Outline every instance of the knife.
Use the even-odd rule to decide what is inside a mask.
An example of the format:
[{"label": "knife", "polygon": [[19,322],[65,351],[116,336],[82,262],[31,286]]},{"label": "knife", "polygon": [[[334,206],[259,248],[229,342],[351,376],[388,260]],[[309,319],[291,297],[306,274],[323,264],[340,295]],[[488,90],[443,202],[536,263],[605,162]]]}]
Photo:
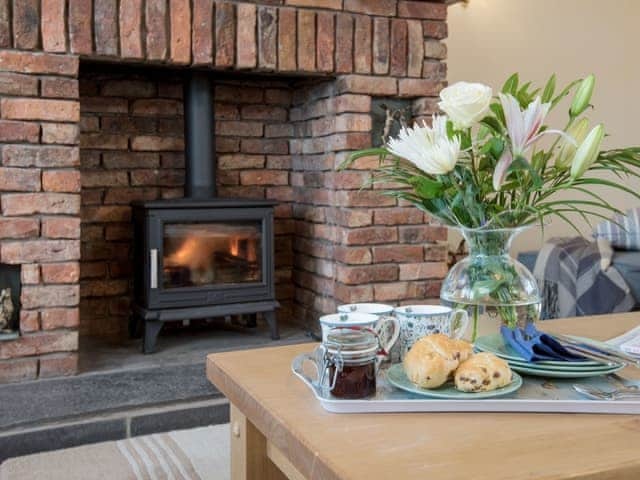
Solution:
[{"label": "knife", "polygon": [[583,338],[577,339],[573,337],[561,334],[551,334],[556,338],[567,346],[583,351],[586,350],[593,354],[612,360],[616,359],[627,364],[640,368],[640,359],[634,357],[627,354],[620,349],[616,347],[591,340]]},{"label": "knife", "polygon": [[607,356],[603,354],[599,354],[591,350],[584,348],[576,347],[562,342],[562,346],[568,351],[573,354],[579,355],[586,358],[599,362],[601,364],[613,367],[618,366],[622,364],[626,365],[626,362],[622,360],[616,361],[613,357]]}]

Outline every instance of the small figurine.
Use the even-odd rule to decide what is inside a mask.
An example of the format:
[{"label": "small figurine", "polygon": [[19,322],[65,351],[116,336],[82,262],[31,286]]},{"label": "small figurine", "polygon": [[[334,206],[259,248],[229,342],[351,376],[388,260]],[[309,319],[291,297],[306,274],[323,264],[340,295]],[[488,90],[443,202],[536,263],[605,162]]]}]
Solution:
[{"label": "small figurine", "polygon": [[385,113],[385,120],[381,140],[383,145],[386,144],[390,137],[393,133],[396,122],[402,127],[406,127],[408,123],[407,118],[410,112],[409,108],[392,109],[385,104],[381,104],[380,107]]},{"label": "small figurine", "polygon": [[14,306],[11,297],[11,288],[6,288],[1,290],[0,291],[0,331],[9,330],[9,328],[14,310]]}]

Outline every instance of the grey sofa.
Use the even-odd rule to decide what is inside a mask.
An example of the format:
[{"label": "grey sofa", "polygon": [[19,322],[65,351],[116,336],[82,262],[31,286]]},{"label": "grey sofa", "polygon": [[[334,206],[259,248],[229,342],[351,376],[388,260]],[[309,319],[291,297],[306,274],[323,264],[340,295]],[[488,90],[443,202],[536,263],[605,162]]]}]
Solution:
[{"label": "grey sofa", "polygon": [[[640,251],[630,251],[616,250],[612,262],[612,266],[618,270],[629,286],[633,295],[636,300],[636,306],[634,310],[640,310]],[[520,262],[526,266],[529,270],[533,272],[535,265],[538,253],[537,251],[521,252],[517,257]]]}]

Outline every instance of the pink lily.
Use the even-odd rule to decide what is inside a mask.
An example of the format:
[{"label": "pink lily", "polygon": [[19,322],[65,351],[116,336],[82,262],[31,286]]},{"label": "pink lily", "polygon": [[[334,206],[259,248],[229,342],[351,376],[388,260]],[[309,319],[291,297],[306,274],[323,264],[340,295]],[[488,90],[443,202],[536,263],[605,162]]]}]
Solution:
[{"label": "pink lily", "polygon": [[550,109],[551,103],[542,103],[539,96],[527,106],[526,110],[521,110],[518,100],[511,95],[500,93],[499,97],[503,108],[508,133],[511,140],[510,151],[506,149],[497,164],[494,173],[493,182],[494,190],[499,191],[506,177],[508,169],[515,157],[524,155],[531,146],[541,137],[545,134],[551,133],[566,136],[571,143],[573,139],[560,130],[553,130],[549,129],[539,132]]},{"label": "pink lily", "polygon": [[513,157],[509,149],[505,148],[500,159],[497,163],[494,171],[493,178],[493,186],[495,191],[499,191],[501,187],[506,179],[509,166],[510,166],[513,161]]}]

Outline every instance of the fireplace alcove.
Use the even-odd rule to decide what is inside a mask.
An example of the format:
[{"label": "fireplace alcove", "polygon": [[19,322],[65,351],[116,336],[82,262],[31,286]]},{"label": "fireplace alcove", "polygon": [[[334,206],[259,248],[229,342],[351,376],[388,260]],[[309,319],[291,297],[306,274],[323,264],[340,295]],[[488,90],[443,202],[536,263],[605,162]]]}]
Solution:
[{"label": "fireplace alcove", "polygon": [[[283,341],[304,340],[309,327],[292,321],[294,237],[289,141],[294,131],[288,121],[293,92],[305,79],[140,66],[108,65],[83,61],[80,74],[82,206],[80,304],[80,367],[83,371],[110,368],[129,354],[141,366],[183,355],[191,341],[194,356],[231,345],[241,347],[245,336],[248,345],[268,344],[279,335],[278,322],[283,322]],[[196,116],[185,129],[185,94],[193,77],[209,85],[212,120]],[[267,175],[267,180],[243,181],[244,172]],[[157,359],[139,357],[140,335],[144,353],[156,352]],[[155,340],[162,325],[166,325],[157,349]],[[251,141],[266,145],[251,146]]]}]

